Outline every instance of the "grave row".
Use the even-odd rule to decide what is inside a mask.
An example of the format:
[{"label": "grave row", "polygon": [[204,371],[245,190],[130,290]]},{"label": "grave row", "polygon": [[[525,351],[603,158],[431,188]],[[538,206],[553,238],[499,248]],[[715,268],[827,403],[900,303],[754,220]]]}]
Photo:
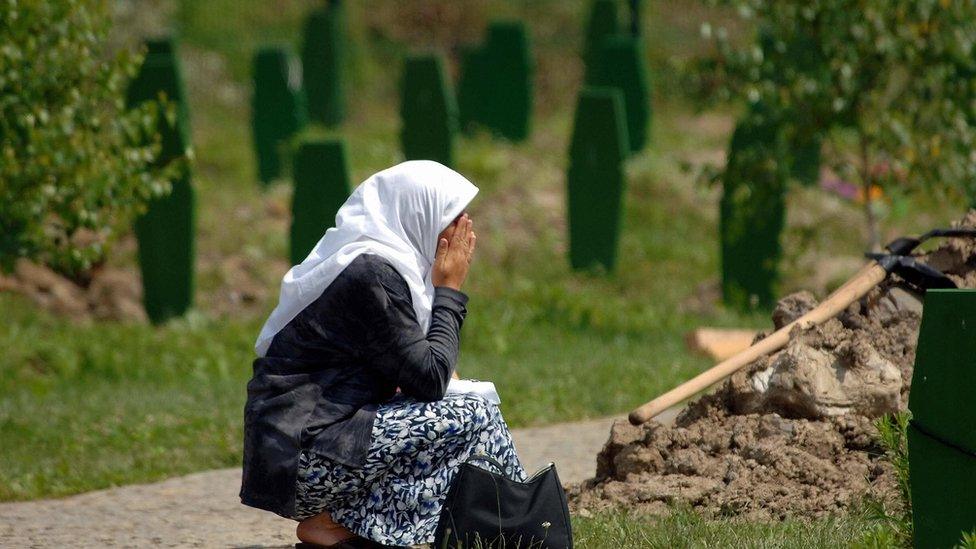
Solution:
[{"label": "grave row", "polygon": [[[647,143],[650,121],[650,88],[641,39],[625,31],[618,18],[616,1],[598,0],[593,4],[584,47],[585,81],[578,102],[567,173],[570,231],[570,264],[575,268],[613,270],[621,224],[625,186],[623,162]],[[453,167],[456,161],[456,144],[459,132],[482,129],[515,143],[527,139],[531,130],[533,66],[530,41],[524,25],[515,21],[490,23],[483,44],[463,50],[457,93],[453,92],[442,57],[436,54],[409,55],[404,61],[400,83],[400,143],[405,159],[431,159]],[[303,160],[313,150],[342,150],[320,140],[294,139],[302,127],[296,122],[304,120],[302,93],[310,94],[323,87],[297,83],[292,68],[297,66],[286,49],[262,49],[255,55],[253,116],[256,152],[262,181],[268,182],[283,175],[281,167],[292,150]],[[335,44],[315,33],[342,31],[324,23],[342,19],[341,15],[326,16],[318,12],[342,9],[335,4],[310,15],[305,26],[306,37],[303,57],[311,54],[308,43]],[[344,170],[340,173],[319,173],[320,185],[334,185],[348,193],[348,177]],[[308,184],[313,176],[297,172],[307,161],[295,159],[294,185]],[[294,262],[304,256],[292,245]],[[346,162],[322,161],[325,165],[344,166]],[[309,228],[312,233],[320,233],[327,227]],[[345,48],[332,45],[328,51],[341,51]],[[322,74],[305,74],[306,78],[318,78]],[[305,70],[311,65],[303,59]]]},{"label": "grave row", "polygon": [[[624,210],[627,158],[647,145],[650,123],[650,86],[641,39],[623,30],[614,0],[596,0],[592,5],[582,53],[586,77],[577,101],[566,174],[570,257],[572,268],[611,270],[615,267]],[[318,139],[296,139],[307,123],[338,124],[345,113],[341,82],[343,5],[334,1],[307,16],[301,61],[284,48],[263,48],[254,55],[253,131],[259,178],[267,182],[280,177],[291,165],[296,197],[290,248],[291,260],[298,262],[324,231],[351,187],[342,143]],[[510,140],[526,139],[530,130],[532,65],[527,34],[522,24],[497,22],[490,26],[484,44],[465,52],[457,95],[453,91],[442,59],[436,54],[410,55],[404,62],[400,84],[401,145],[406,159],[431,159],[453,167],[458,132],[465,127],[482,127]],[[751,118],[737,129],[731,143],[721,206],[722,287],[728,303],[768,305],[773,300],[784,212],[783,200],[787,175],[781,168],[778,134]],[[184,171],[167,197],[154,201],[136,224],[147,311],[154,322],[180,315],[192,304],[194,195],[189,171]],[[146,61],[129,91],[130,103],[156,98],[161,91],[178,105],[176,124],[162,124],[163,152],[160,162],[181,155],[189,146],[186,102],[171,40],[151,41]],[[757,154],[775,161],[756,162]]]},{"label": "grave row", "polygon": [[[306,17],[301,60],[283,47],[266,47],[255,52],[252,124],[259,179],[266,183],[281,177],[290,164],[295,189],[289,251],[292,261],[298,263],[321,235],[350,190],[348,167],[341,140],[295,139],[309,123],[333,126],[341,123],[345,114],[342,74],[344,48],[343,4],[334,0]],[[646,142],[649,113],[649,89],[640,40],[623,32],[615,19],[611,29],[603,23],[602,38],[588,31],[585,84],[576,109],[567,176],[571,242],[570,263],[577,269],[614,269],[625,187],[624,160]],[[401,143],[406,159],[431,159],[453,167],[458,131],[483,127],[499,137],[518,142],[529,137],[532,106],[532,64],[528,34],[521,23],[497,22],[490,25],[483,45],[465,51],[458,93],[454,94],[441,57],[431,54],[409,56],[405,61],[400,86]],[[172,181],[172,192],[149,203],[148,211],[135,222],[147,314],[154,323],[183,314],[193,304],[195,198],[189,169]],[[148,41],[148,54],[127,95],[131,105],[165,96],[179,113],[174,121],[161,120],[162,151],[159,164],[184,155],[189,148],[189,114],[173,39]],[[594,3],[594,13],[604,8],[605,0]]]},{"label": "grave row", "polygon": [[[976,345],[970,329],[976,322],[976,290],[931,290],[926,296],[909,407],[914,412],[907,431],[915,539],[918,546],[949,546],[958,541],[959,533],[976,527],[971,495],[976,488],[976,438],[967,421],[975,399],[976,373],[971,364]],[[580,90],[574,118],[567,174],[572,267],[612,269],[616,259],[626,182],[625,161],[636,150],[633,139],[646,139],[646,125],[635,132],[633,116],[645,116],[641,106],[629,106],[636,96],[647,105],[647,86],[638,42],[610,34],[596,50],[595,59],[613,59],[613,80],[600,80],[600,67],[588,67],[587,85]],[[784,223],[783,191],[789,177],[805,181],[819,164],[819,147],[798,147],[800,162],[784,162],[789,141],[758,104],[735,130],[730,145],[721,204],[721,243],[723,254],[723,288],[732,300],[772,300],[768,282],[775,278],[775,260],[780,254],[778,235]],[[183,314],[192,305],[194,283],[195,195],[188,168],[171,180],[171,193],[153,200],[135,225],[146,312],[156,324]],[[300,262],[314,245],[350,192],[348,166],[342,140],[303,140],[292,159],[294,185],[290,253],[292,262]],[[435,158],[450,165],[458,113],[439,57],[426,55],[407,59],[401,87],[402,140],[407,156]],[[189,149],[189,114],[173,40],[148,41],[145,61],[126,93],[130,106],[165,96],[175,108],[175,117],[159,117],[160,156],[156,161],[160,166],[185,155]],[[269,84],[255,93],[255,104],[274,98],[273,116],[254,118],[258,156],[275,148],[271,143],[293,133],[304,122],[303,101],[289,59],[278,50],[262,50],[255,56],[255,68]]]}]

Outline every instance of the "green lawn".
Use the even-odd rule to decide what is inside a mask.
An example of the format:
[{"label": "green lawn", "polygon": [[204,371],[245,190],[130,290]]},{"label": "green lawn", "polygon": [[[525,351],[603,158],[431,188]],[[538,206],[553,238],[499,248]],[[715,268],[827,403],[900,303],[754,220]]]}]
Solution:
[{"label": "green lawn", "polygon": [[[352,13],[356,39],[349,121],[337,134],[345,138],[355,181],[398,161],[396,83],[404,42],[451,51],[457,43],[474,41],[492,9],[530,22],[539,70],[533,137],[523,145],[500,143],[483,136],[464,137],[459,144],[459,169],[483,189],[472,210],[479,236],[479,252],[466,290],[471,296],[459,369],[463,376],[494,380],[504,400],[503,412],[513,428],[625,412],[708,366],[708,361],[685,351],[683,336],[696,325],[767,326],[764,313],[739,314],[716,305],[718,190],[701,186],[681,164],[721,159],[731,126],[729,113],[694,115],[664,59],[692,47],[702,12],[674,2],[647,2],[647,45],[656,85],[651,146],[628,162],[629,179],[619,266],[614,274],[572,273],[567,266],[563,186],[572,110],[581,70],[576,59],[584,2],[503,2],[499,0],[458,8],[450,1],[437,2],[454,31],[418,3],[375,2],[368,13]],[[241,415],[255,335],[276,297],[277,283],[284,271],[290,189],[285,181],[264,192],[255,181],[248,117],[248,68],[251,48],[266,41],[296,41],[301,15],[312,2],[184,2],[177,9],[191,104],[199,207],[199,261],[197,310],[184,319],[159,327],[137,324],[71,322],[39,311],[21,297],[0,294],[0,501],[57,496],[240,463]],[[576,521],[581,547],[751,546],[846,545],[865,524],[859,519],[766,525],[703,520],[686,513],[657,521],[617,514]],[[853,268],[862,240],[858,207],[811,188],[791,193],[783,289],[836,286]],[[901,233],[948,221],[957,210],[933,200],[889,220]],[[230,297],[244,283],[256,294],[253,302],[239,303]],[[134,269],[131,246],[110,261]]]},{"label": "green lawn", "polygon": [[864,533],[874,524],[858,515],[809,521],[789,521],[767,524],[730,519],[722,520],[707,520],[689,511],[678,511],[666,518],[643,517],[622,512],[601,514],[587,518],[576,517],[573,522],[574,540],[579,547],[590,549],[643,548],[716,548],[720,547],[751,548],[833,548],[859,546],[863,543]]}]

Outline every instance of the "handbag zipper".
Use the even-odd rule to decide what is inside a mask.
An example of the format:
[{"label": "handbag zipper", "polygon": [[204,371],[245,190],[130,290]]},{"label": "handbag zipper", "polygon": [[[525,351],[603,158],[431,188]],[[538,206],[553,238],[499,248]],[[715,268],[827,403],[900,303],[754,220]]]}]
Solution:
[{"label": "handbag zipper", "polygon": [[530,477],[525,482],[530,482],[550,469],[554,466],[554,462],[549,462],[548,465],[542,467]]}]

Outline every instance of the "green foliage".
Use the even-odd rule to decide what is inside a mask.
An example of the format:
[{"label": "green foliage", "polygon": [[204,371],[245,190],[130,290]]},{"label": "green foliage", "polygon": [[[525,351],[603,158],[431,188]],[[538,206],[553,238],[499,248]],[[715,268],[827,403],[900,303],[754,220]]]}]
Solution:
[{"label": "green foliage", "polygon": [[604,38],[597,50],[593,65],[587,69],[587,86],[612,87],[620,90],[623,97],[629,137],[629,148],[632,153],[643,149],[647,140],[651,106],[649,84],[646,65],[644,58],[642,41],[638,38],[626,35],[618,35]]},{"label": "green foliage", "polygon": [[[976,156],[970,154],[976,145],[976,110],[972,99],[976,96],[976,57],[973,50],[976,37],[976,3],[939,0],[784,0],[709,0],[711,5],[729,6],[761,32],[755,44],[732,41],[724,28],[704,24],[702,33],[714,39],[714,54],[697,61],[695,74],[701,91],[708,100],[746,99],[752,105],[763,103],[784,126],[784,133],[806,141],[800,134],[826,132],[839,154],[823,159],[843,178],[860,183],[867,190],[876,185],[928,191],[946,190],[967,194],[970,205],[976,201]],[[874,219],[878,209],[867,199],[865,208],[872,246],[879,240]]]},{"label": "green foliage", "polygon": [[467,50],[462,54],[463,66],[458,89],[461,125],[466,130],[478,125],[482,126],[507,139],[520,142],[529,136],[531,124],[533,85],[533,67],[529,35],[522,22],[494,22],[489,25],[486,42],[481,48]]},{"label": "green foliage", "polygon": [[624,160],[628,151],[627,128],[621,91],[615,88],[584,88],[580,94],[575,116],[567,177],[570,253],[570,262],[574,269],[586,269],[599,266],[609,271],[615,267],[623,206],[625,185]]},{"label": "green foliage", "polygon": [[6,351],[0,365],[0,490],[0,501],[58,496],[135,482],[147,482],[206,469],[241,465],[241,416],[254,338],[261,323],[209,318],[195,312],[159,327],[143,323],[101,322],[82,324],[38,311],[28,300],[8,293],[0,295],[0,307],[7,321],[0,331],[0,347]]},{"label": "green foliage", "polygon": [[976,549],[976,530],[971,531],[963,533],[959,543],[954,547],[957,549]]},{"label": "green foliage", "polygon": [[911,416],[910,412],[906,411],[883,417],[876,422],[876,426],[880,442],[885,451],[885,457],[894,466],[899,490],[904,506],[901,518],[906,527],[907,539],[911,539],[911,494],[909,480],[909,467],[907,430]]},{"label": "green foliage", "polygon": [[303,261],[328,228],[334,226],[334,221],[337,211],[348,197],[350,191],[348,170],[343,142],[338,140],[307,139],[300,144],[294,159],[293,175],[294,179],[294,191],[292,205],[292,223],[290,233],[290,258],[293,265]]},{"label": "green foliage", "polygon": [[10,268],[15,258],[27,257],[42,261],[66,274],[80,278],[95,264],[101,263],[114,236],[127,229],[133,217],[150,197],[168,190],[161,172],[145,169],[154,158],[158,140],[135,144],[132,137],[150,131],[163,105],[155,104],[127,112],[122,94],[138,60],[132,51],[111,52],[106,46],[110,8],[105,0],[69,0],[49,2],[35,0],[0,4],[0,267]]},{"label": "green foliage", "polygon": [[754,109],[736,128],[730,143],[727,167],[722,177],[723,190],[720,205],[720,225],[722,292],[725,303],[741,309],[756,307],[769,308],[775,303],[777,286],[780,277],[781,235],[785,222],[785,189],[789,170],[785,151],[786,145],[781,126],[762,109]]},{"label": "green foliage", "polygon": [[[196,199],[188,165],[171,175],[169,194],[151,199],[144,213],[136,219],[135,232],[138,242],[138,254],[143,286],[143,297],[146,313],[152,322],[160,323],[183,314],[192,306],[195,280]],[[137,75],[130,84],[127,94],[127,102],[133,107],[162,98],[169,101],[174,113],[171,117],[159,119],[156,128],[160,135],[161,149],[156,164],[163,165],[184,158],[190,149],[189,112],[175,42],[172,38],[149,41],[147,55]]]},{"label": "green foliage", "polygon": [[345,12],[342,0],[329,0],[324,7],[313,10],[306,19],[304,30],[304,40],[301,53],[303,81],[309,117],[312,121],[331,127],[336,126],[345,119],[346,111],[345,80],[343,66],[346,60]]},{"label": "green foliage", "polygon": [[304,98],[301,92],[299,69],[288,49],[277,47],[264,47],[255,54],[253,66],[254,89],[252,103],[252,126],[257,158],[259,181],[267,183],[281,176],[283,144],[303,126],[306,118]]},{"label": "green foliage", "polygon": [[573,516],[574,541],[578,547],[589,549],[604,549],[637,548],[646,549],[701,548],[797,549],[850,547],[858,538],[868,522],[856,512],[845,516],[826,517],[809,520],[789,519],[772,522],[763,522],[735,519],[707,518],[691,509],[674,507],[664,517],[625,509],[598,512],[590,516]]},{"label": "green foliage", "polygon": [[[288,253],[287,214],[291,192],[285,185],[262,191],[252,181],[253,152],[251,140],[226,138],[250,134],[248,110],[212,91],[219,86],[247,87],[254,49],[271,40],[283,42],[300,35],[303,3],[178,0],[182,40],[204,59],[225,58],[229,73],[200,71],[202,85],[191,87],[199,201],[198,244],[207,257],[199,262],[197,310],[160,327],[116,322],[79,323],[43,312],[21,297],[0,291],[0,349],[0,500],[50,497],[216,468],[240,466],[241,416],[255,335],[273,304]],[[592,277],[569,270],[563,210],[567,143],[576,97],[562,92],[578,77],[562,63],[572,63],[582,26],[580,3],[489,1],[460,7],[458,13],[483,15],[461,24],[465,37],[477,33],[488,10],[523,19],[532,28],[549,100],[532,123],[536,137],[517,147],[476,136],[457,149],[457,167],[483,189],[471,210],[479,227],[479,250],[466,288],[472,302],[462,335],[461,376],[494,380],[503,398],[502,412],[512,428],[617,415],[689,378],[711,365],[685,348],[683,335],[700,325],[768,327],[768,316],[714,308],[701,291],[719,269],[714,196],[697,189],[672,158],[728,146],[724,123],[717,128],[687,123],[693,114],[678,89],[660,94],[665,108],[655,113],[655,147],[630,162],[615,276]],[[690,513],[663,518],[616,514],[573,518],[579,547],[843,547],[868,524],[856,517],[761,524],[724,519],[711,521]],[[412,41],[389,38],[419,36],[413,20],[394,16],[406,3],[381,0],[362,11],[362,35],[377,24],[401,33],[363,42],[364,85],[353,99],[363,107],[354,124],[343,128],[352,180],[358,181],[400,158],[395,67],[390,65]],[[845,256],[857,255],[861,247],[850,229],[854,213],[848,205],[825,204],[815,192],[801,188],[788,199],[818,221],[807,248]],[[670,2],[645,2],[648,53],[659,61],[689,48],[688,15]],[[949,221],[942,201],[922,196],[905,218],[906,231],[929,228],[933,220]],[[789,287],[805,287],[810,272],[805,268],[784,271]],[[787,227],[785,237],[794,238],[811,228],[799,220]],[[123,268],[134,268],[133,259],[119,252],[112,257]],[[254,301],[232,302],[234,293],[255,291]]]},{"label": "green foliage", "polygon": [[909,477],[908,428],[911,412],[899,412],[878,419],[875,423],[879,442],[884,451],[884,457],[894,468],[901,500],[894,508],[890,508],[884,501],[876,500],[868,501],[867,518],[877,523],[870,528],[856,546],[865,549],[896,547],[908,547],[912,545],[913,531],[911,496]]},{"label": "green foliage", "polygon": [[455,98],[444,72],[441,57],[431,54],[408,57],[405,63],[401,86],[401,96],[400,115],[402,122],[401,139],[404,155],[408,160],[417,159],[433,160],[448,166],[454,166],[454,143],[457,130],[457,109]]}]

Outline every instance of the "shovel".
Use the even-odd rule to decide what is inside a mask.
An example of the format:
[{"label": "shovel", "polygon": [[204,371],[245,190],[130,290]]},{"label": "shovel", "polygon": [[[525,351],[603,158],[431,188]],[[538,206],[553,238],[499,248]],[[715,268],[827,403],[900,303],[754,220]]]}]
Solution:
[{"label": "shovel", "polygon": [[634,410],[629,415],[629,421],[634,425],[642,424],[669,408],[718,382],[758,359],[783,348],[789,341],[791,331],[798,325],[802,331],[821,324],[837,315],[878,285],[892,273],[896,273],[911,286],[922,291],[929,288],[956,288],[955,284],[941,272],[917,261],[910,253],[922,243],[933,237],[976,237],[976,229],[958,228],[954,229],[936,229],[918,237],[904,237],[894,240],[885,247],[888,253],[866,255],[872,260],[815,308],[744,350]]}]

